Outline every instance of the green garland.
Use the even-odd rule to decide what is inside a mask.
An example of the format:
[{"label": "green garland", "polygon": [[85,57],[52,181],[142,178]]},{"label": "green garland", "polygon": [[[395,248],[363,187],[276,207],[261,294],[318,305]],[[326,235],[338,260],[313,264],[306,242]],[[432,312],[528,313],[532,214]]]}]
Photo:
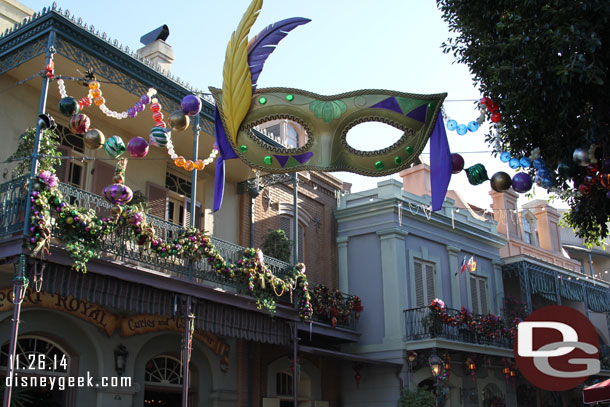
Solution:
[{"label": "green garland", "polygon": [[57,188],[58,182],[56,176],[48,171],[43,171],[33,183],[31,224],[27,244],[34,255],[42,251],[49,253],[52,226],[56,231],[53,235],[61,240],[74,262],[73,267],[76,271],[87,272],[86,263],[93,258],[99,258],[102,251],[101,243],[104,236],[114,233],[122,233],[133,239],[142,250],[163,258],[177,256],[193,261],[207,259],[209,264],[217,274],[227,279],[247,283],[248,293],[256,299],[259,309],[264,307],[272,313],[276,311],[276,299],[285,293],[297,289],[299,300],[299,315],[302,320],[309,321],[313,313],[304,264],[300,263],[295,266],[284,279],[276,277],[263,262],[262,252],[251,248],[245,249],[242,258],[235,264],[227,262],[216,249],[210,238],[197,229],[191,228],[185,230],[172,240],[164,241],[156,236],[154,229],[147,221],[142,205],[123,205],[116,217],[112,218],[99,217],[92,209],[86,209],[67,203]]},{"label": "green garland", "polygon": [[352,296],[345,299],[342,293],[337,289],[332,289],[320,284],[313,287],[313,299],[312,303],[314,313],[319,316],[330,319],[333,326],[336,327],[337,321],[346,322],[351,314],[355,313],[356,319],[359,319],[359,315],[363,310],[361,299],[357,296]]}]

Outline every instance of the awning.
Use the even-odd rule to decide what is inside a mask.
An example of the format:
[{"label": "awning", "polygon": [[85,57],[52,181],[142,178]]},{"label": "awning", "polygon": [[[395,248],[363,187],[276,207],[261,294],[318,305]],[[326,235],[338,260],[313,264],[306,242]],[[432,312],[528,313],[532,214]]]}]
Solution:
[{"label": "awning", "polygon": [[584,389],[583,392],[583,401],[585,404],[610,403],[610,379],[601,382],[593,385]]},{"label": "awning", "polygon": [[[48,262],[44,275],[42,287],[45,291],[66,296],[71,295],[75,298],[85,300],[103,307],[111,307],[128,313],[173,316],[176,293],[91,272],[85,274],[73,271],[70,267]],[[199,298],[194,298],[195,327],[218,335],[271,344],[288,344],[290,339],[290,328],[286,322],[262,313],[241,309],[228,305]]]}]

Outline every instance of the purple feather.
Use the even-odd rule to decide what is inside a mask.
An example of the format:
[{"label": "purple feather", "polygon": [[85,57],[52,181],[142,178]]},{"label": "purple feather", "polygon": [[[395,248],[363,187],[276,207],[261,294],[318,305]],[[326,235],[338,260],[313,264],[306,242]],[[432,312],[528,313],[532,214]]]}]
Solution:
[{"label": "purple feather", "polygon": [[277,44],[292,30],[298,26],[312,21],[306,18],[294,17],[277,22],[266,27],[257,35],[251,40],[248,46],[248,62],[250,69],[252,81],[253,93],[256,89],[257,80],[262,70],[265,62],[268,57],[275,49]]}]

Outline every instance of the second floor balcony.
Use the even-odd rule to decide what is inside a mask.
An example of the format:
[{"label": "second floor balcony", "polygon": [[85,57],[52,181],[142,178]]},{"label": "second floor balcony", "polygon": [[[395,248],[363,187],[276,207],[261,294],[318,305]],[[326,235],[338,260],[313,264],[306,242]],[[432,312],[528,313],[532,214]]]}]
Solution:
[{"label": "second floor balcony", "polygon": [[[407,342],[434,339],[452,341],[467,344],[498,347],[499,348],[512,349],[513,343],[511,336],[499,330],[488,330],[483,332],[465,324],[458,324],[454,325],[443,322],[440,317],[436,314],[428,307],[419,307],[410,309],[404,310],[406,333],[406,338]],[[445,308],[447,315],[454,318],[458,317],[459,311],[455,309]],[[473,320],[479,320],[487,316],[472,314]]]},{"label": "second floor balcony", "polygon": [[[195,262],[183,255],[173,254],[161,256],[140,246],[130,229],[126,228],[103,236],[98,243],[100,261],[131,268],[143,273],[160,274],[206,286],[215,291],[242,294],[248,294],[248,282],[243,279],[229,278],[224,273],[219,273],[207,256]],[[0,185],[0,253],[4,258],[15,255],[21,251],[21,240],[24,223],[27,193],[26,177],[21,177]],[[110,217],[112,205],[101,196],[61,182],[57,188],[62,193],[64,201],[82,208],[91,209],[97,216]],[[237,264],[244,259],[245,247],[211,236],[210,240],[220,256],[229,264]],[[180,235],[185,229],[181,226],[151,215],[146,215],[146,222],[154,228],[156,237],[168,241]],[[346,329],[351,331],[355,330],[355,322],[354,313],[337,319],[336,324],[332,321],[332,316],[314,313],[313,318],[314,323]],[[276,277],[284,279],[293,271],[293,265],[264,255],[264,263],[269,271]],[[61,230],[54,219],[51,230],[51,250],[60,252],[66,249]],[[292,296],[285,292],[277,298],[277,302],[293,308],[299,305],[299,297],[296,292]],[[341,293],[345,304],[352,296]],[[310,291],[316,283],[309,281]]]}]

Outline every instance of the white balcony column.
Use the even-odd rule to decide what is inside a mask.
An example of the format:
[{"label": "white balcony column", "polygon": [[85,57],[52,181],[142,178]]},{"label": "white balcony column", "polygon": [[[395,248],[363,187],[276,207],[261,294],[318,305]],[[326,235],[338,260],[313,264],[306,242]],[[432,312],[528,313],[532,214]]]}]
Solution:
[{"label": "white balcony column", "polygon": [[348,258],[348,252],[349,236],[341,236],[336,239],[338,253],[339,283],[339,291],[345,293],[349,293],[349,281]]},{"label": "white balcony column", "polygon": [[381,272],[383,288],[384,320],[385,333],[383,341],[384,344],[402,342],[405,332],[405,325],[403,313],[407,303],[406,299],[407,287],[406,277],[407,271],[407,256],[405,242],[405,238],[409,233],[396,227],[383,230],[377,231],[380,240],[381,252]]},{"label": "white balcony column", "polygon": [[451,289],[451,308],[461,309],[462,303],[461,293],[460,268],[459,258],[460,248],[456,246],[446,245],[447,255],[448,255],[449,273],[449,278]]}]

